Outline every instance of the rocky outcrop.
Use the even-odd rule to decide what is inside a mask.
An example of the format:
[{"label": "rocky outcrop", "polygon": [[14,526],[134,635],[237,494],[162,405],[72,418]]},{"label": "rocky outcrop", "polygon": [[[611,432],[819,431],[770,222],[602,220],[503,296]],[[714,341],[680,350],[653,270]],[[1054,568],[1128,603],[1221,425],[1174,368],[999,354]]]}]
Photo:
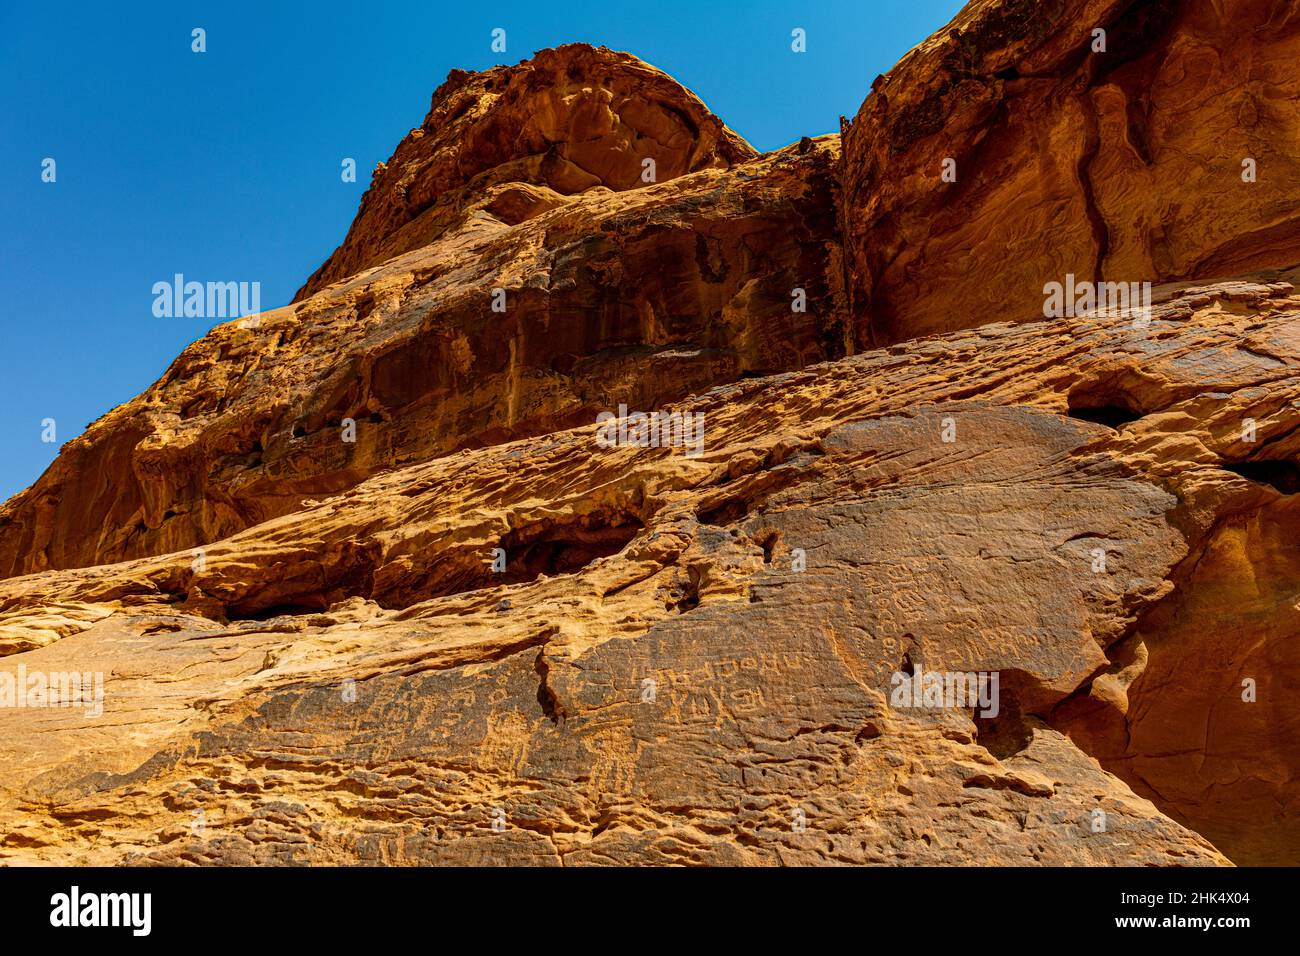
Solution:
[{"label": "rocky outcrop", "polygon": [[[1300,856],[1296,687],[1300,518],[1300,302],[1279,133],[1297,122],[1288,56],[1297,19],[1288,3],[978,0],[878,82],[847,132],[756,155],[685,90],[633,57],[575,45],[477,75],[455,73],[369,190],[347,239],[289,307],[220,327],[185,351],[159,383],[70,442],[50,471],[0,513],[0,704],[37,674],[67,698],[72,674],[91,677],[91,701],[50,707],[50,694],[0,707],[0,859],[44,863],[1293,864]],[[1044,321],[1043,283],[1157,280],[1151,312],[1103,310]],[[622,405],[698,424],[699,444],[610,442],[597,417]],[[994,700],[900,698],[928,674],[997,676]],[[1227,158],[1249,141],[1261,180],[1213,193]],[[1107,52],[1090,52],[1093,24],[1106,31]],[[937,178],[952,154],[957,182]]]},{"label": "rocky outcrop", "polygon": [[755,158],[758,153],[705,108],[700,100],[666,74],[628,54],[575,44],[541,52],[531,61],[474,74],[455,70],[435,93],[425,123],[410,132],[387,163],[379,165],[345,241],[299,291],[296,301],[404,252],[423,247],[474,218],[489,217],[513,226],[582,193],[631,190],[707,169],[724,169]]},{"label": "rocky outcrop", "polygon": [[1156,282],[1215,279],[1300,262],[1300,155],[1292,146],[1300,137],[1300,6],[1280,0],[977,0],[876,83],[844,137],[844,221],[854,315],[863,338],[880,344],[984,323],[991,318],[1042,319],[1043,286],[1072,274],[1085,281]]},{"label": "rocky outcrop", "polygon": [[841,254],[834,234],[837,137],[823,137],[726,169],[707,169],[667,183],[621,193],[596,188],[518,223],[483,209],[430,244],[349,279],[306,301],[260,315],[257,327],[228,322],[188,348],[150,390],[103,417],[70,443],[40,481],[0,509],[0,575],[110,562],[200,546],[299,508],[304,497],[338,492],[379,471],[456,450],[570,426],[621,404],[647,410],[715,384],[842,357],[855,347],[843,305]]},{"label": "rocky outcrop", "polygon": [[[94,424],[33,488],[0,510],[0,575],[87,565],[197,546],[294,510],[304,496],[343,490],[380,469],[467,447],[567,427],[621,403],[648,409],[718,383],[841,357],[861,347],[999,320],[1042,317],[1044,283],[1067,279],[1137,282],[1218,278],[1300,262],[1295,153],[1281,146],[1300,136],[1297,18],[1285,4],[1254,0],[1214,4],[1078,0],[1048,6],[1017,2],[976,2],[878,81],[843,138],[825,136],[760,158],[688,91],[635,57],[577,44],[541,53],[532,61],[475,74],[455,72],[434,95],[430,113],[378,171],[346,240],[289,307],[264,316],[276,340],[226,326],[193,345],[149,392]],[[336,434],[349,419],[359,424],[356,444],[339,443]],[[806,312],[791,311],[795,289],[804,289]],[[1245,159],[1254,162],[1255,182],[1243,182]],[[657,185],[643,181],[650,160]]]},{"label": "rocky outcrop", "polygon": [[[199,862],[1223,863],[1225,858],[1158,808],[1200,831],[1218,827],[1218,805],[1253,805],[1268,850],[1222,833],[1220,848],[1245,860],[1295,858],[1286,807],[1295,800],[1290,638],[1297,623],[1284,558],[1300,517],[1286,494],[1296,439],[1293,403],[1300,401],[1300,299],[1287,282],[1173,291],[1145,328],[1126,318],[992,326],[713,390],[676,409],[704,415],[707,443],[697,458],[677,448],[600,448],[593,425],[410,465],[211,546],[197,569],[188,553],[15,579],[0,585],[0,632],[17,653],[0,668],[103,670],[105,715],[94,721],[69,708],[6,715],[4,822],[10,859]],[[1000,710],[908,708],[891,699],[894,673],[999,672]],[[1171,697],[1168,676],[1203,667],[1211,628],[1185,609],[1187,580],[1217,604],[1254,564],[1271,567],[1231,616],[1217,608],[1215,681]],[[1220,770],[1190,774],[1185,753],[1197,747],[1225,762]],[[1247,562],[1231,544],[1245,534],[1261,542]],[[1244,678],[1259,682],[1253,704],[1239,694]],[[490,567],[498,547],[508,559],[499,578]],[[1242,442],[1244,420],[1256,422],[1256,441]]]}]

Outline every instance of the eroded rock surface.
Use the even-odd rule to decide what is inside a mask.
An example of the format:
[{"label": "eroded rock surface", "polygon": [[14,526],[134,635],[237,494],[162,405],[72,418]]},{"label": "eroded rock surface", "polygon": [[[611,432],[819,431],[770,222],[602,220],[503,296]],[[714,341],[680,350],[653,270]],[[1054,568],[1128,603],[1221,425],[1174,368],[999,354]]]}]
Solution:
[{"label": "eroded rock surface", "polygon": [[[35,485],[0,508],[0,575],[90,565],[203,545],[298,508],[304,497],[340,491],[379,471],[455,450],[570,426],[621,404],[646,409],[736,378],[791,369],[851,353],[854,343],[844,307],[840,253],[834,231],[838,137],[824,137],[724,169],[712,168],[666,183],[618,193],[603,188],[566,199],[522,222],[481,209],[429,244],[335,285],[304,302],[261,314],[257,329],[229,322],[190,346],[150,390],[104,416],[73,441]],[[357,423],[355,444],[339,440],[348,420]],[[504,312],[493,311],[494,289],[502,289]],[[792,311],[795,289],[801,290],[803,311]]]},{"label": "eroded rock surface", "polygon": [[[1284,572],[1259,580],[1248,649],[1226,651],[1195,728],[1150,709],[1188,704],[1141,686],[1202,665],[1199,641],[1183,639],[1180,580],[1215,572],[1201,556],[1231,527],[1269,525],[1276,552],[1294,551],[1296,511],[1254,465],[1294,456],[1300,298],[1278,281],[1176,293],[1144,328],[1127,319],[994,326],[714,390],[683,407],[706,415],[708,446],[697,459],[670,448],[597,449],[593,425],[411,465],[211,546],[199,571],[187,553],[13,579],[0,585],[0,633],[14,651],[3,666],[107,671],[103,718],[64,708],[5,713],[6,820],[11,858],[241,862],[1226,862],[1210,845],[1157,810],[1163,803],[1194,828],[1212,830],[1219,803],[1270,805],[1268,858],[1287,854],[1295,763],[1289,643],[1297,621]],[[891,674],[913,668],[1002,673],[1002,712],[995,718],[890,706]],[[1185,802],[1188,766],[1169,758],[1171,733],[1188,747],[1209,740],[1240,772],[1196,776],[1196,799]],[[1117,716],[1129,749],[1095,751],[1137,794],[1088,755],[1106,721],[1070,717],[1090,694]],[[1152,649],[1126,706],[1096,690],[1138,639]],[[508,540],[523,581],[493,583],[492,551]],[[1130,411],[1119,430],[1090,420],[1119,407]],[[1260,682],[1256,703],[1237,693],[1244,677]],[[1242,419],[1256,421],[1257,442],[1242,443]],[[1093,832],[1093,810],[1107,813],[1106,831]]]},{"label": "eroded rock surface", "polygon": [[[1073,274],[1083,280],[1123,282],[1205,280],[1300,263],[1300,109],[1300,6],[1289,0],[977,0],[876,83],[844,137],[844,219],[855,317],[869,339],[879,344],[984,323],[993,315],[1014,320],[1042,317],[1043,285]],[[1254,182],[1243,181],[1249,159]]]},{"label": "eroded rock surface", "polygon": [[[212,330],[142,396],[104,416],[0,515],[0,693],[31,675],[102,675],[102,707],[0,707],[0,859],[42,863],[1097,864],[1295,863],[1300,857],[1296,633],[1300,628],[1300,313],[1286,188],[1260,186],[1254,206],[1210,186],[1248,140],[1265,176],[1293,161],[1273,135],[1294,128],[1294,4],[979,0],[880,81],[845,136],[817,137],[760,157],[671,79],[628,55],[573,45],[477,75],[454,73],[374,183],[346,240],[290,306]],[[1158,281],[1153,311],[1041,320],[1042,283],[1065,274]],[[702,450],[599,443],[595,416],[622,405],[703,415]],[[999,706],[908,706],[891,695],[899,673],[997,673]],[[957,157],[958,183],[935,187],[947,143]],[[1092,24],[1107,29],[1108,53],[1089,53]]]}]

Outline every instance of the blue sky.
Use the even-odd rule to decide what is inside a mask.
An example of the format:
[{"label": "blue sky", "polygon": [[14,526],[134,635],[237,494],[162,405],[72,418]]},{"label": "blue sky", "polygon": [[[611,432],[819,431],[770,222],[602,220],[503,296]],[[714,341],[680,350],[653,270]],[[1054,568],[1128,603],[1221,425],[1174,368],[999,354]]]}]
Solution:
[{"label": "blue sky", "polygon": [[[282,305],[343,238],[373,169],[426,114],[432,92],[452,68],[475,69],[526,59],[540,48],[581,40],[631,52],[672,74],[758,149],[778,148],[802,136],[837,131],[840,114],[853,116],[875,77],[960,10],[961,0],[830,0],[826,2],[627,0],[536,2],[309,2],[160,0],[128,3],[3,4],[0,13],[0,355],[0,501],[33,482],[67,441],[97,417],[148,387],[187,344],[205,334],[215,320],[154,317],[152,286],[178,272],[194,279],[259,281],[263,310]],[[789,35],[796,26],[807,30],[807,53],[792,54]],[[343,183],[339,174],[343,157],[357,159],[357,183]],[[191,52],[192,28],[206,29],[207,53]],[[491,31],[507,30],[507,52],[491,52]],[[57,444],[41,442],[43,418],[57,423]],[[45,157],[57,162],[57,182],[40,181]]]}]

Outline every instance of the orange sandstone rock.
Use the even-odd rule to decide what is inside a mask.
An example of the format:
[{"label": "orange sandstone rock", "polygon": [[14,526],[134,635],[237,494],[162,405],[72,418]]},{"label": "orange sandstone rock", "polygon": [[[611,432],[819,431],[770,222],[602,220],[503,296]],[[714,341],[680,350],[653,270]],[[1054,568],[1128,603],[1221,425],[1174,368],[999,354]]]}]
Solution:
[{"label": "orange sandstone rock", "polygon": [[[1296,16],[1287,4],[978,0],[879,81],[844,137],[823,137],[759,156],[671,79],[628,55],[569,45],[514,67],[452,76],[376,178],[346,239],[290,306],[212,330],[140,397],[102,417],[0,514],[0,860],[43,863],[1096,864],[1294,863],[1300,856],[1297,711],[1300,541],[1300,309],[1286,143],[1294,141]],[[1041,318],[1043,283],[1079,279],[1158,282],[1151,312]],[[608,443],[597,416],[623,405],[701,427],[702,447]],[[900,698],[899,686],[927,675],[997,675],[997,706]],[[30,676],[100,675],[83,707],[6,704]],[[1240,152],[1259,160],[1260,183],[1241,181]]]},{"label": "orange sandstone rock", "polygon": [[[104,416],[73,441],[35,485],[0,508],[0,575],[83,566],[196,547],[300,508],[303,498],[340,491],[379,471],[469,447],[570,426],[624,403],[646,410],[722,382],[838,358],[854,350],[842,293],[842,267],[834,230],[838,137],[827,137],[758,157],[670,79],[624,54],[573,46],[541,54],[535,63],[452,80],[436,97],[428,136],[403,142],[387,170],[445,184],[449,168],[491,167],[457,192],[458,202],[479,204],[410,246],[372,189],[336,261],[360,262],[405,252],[291,306],[261,314],[258,329],[227,322],[188,348],[147,392]],[[575,126],[575,154],[610,182],[573,196],[528,183],[544,165],[504,163],[500,129],[522,109],[538,123],[553,113]],[[655,109],[621,93],[613,98],[641,134],[617,122],[606,140],[595,136],[592,91],[570,77],[569,114],[550,104],[556,69],[604,88],[654,94]],[[645,149],[658,161],[660,184],[637,187],[619,171]],[[521,196],[551,197],[521,214]],[[348,421],[355,423],[356,442],[340,440]],[[373,227],[393,241],[362,240]],[[687,122],[695,133],[670,132]]]},{"label": "orange sandstone rock", "polygon": [[[1185,826],[1212,831],[1247,860],[1289,858],[1295,737],[1266,729],[1289,722],[1294,617],[1281,570],[1216,635],[1256,649],[1218,662],[1215,680],[1199,689],[1199,725],[1151,714],[1149,700],[1189,709],[1187,696],[1166,696],[1167,669],[1202,668],[1209,628],[1186,635],[1179,582],[1207,574],[1235,588],[1239,564],[1206,564],[1228,526],[1275,528],[1261,558],[1295,537],[1285,475],[1262,464],[1293,457],[1300,302],[1287,282],[1166,292],[1148,328],[1124,318],[993,326],[713,390],[680,407],[705,418],[707,443],[696,459],[677,448],[597,448],[594,424],[406,466],[212,545],[197,570],[189,552],[13,579],[0,585],[0,635],[15,651],[2,668],[99,669],[108,675],[101,721],[67,709],[5,712],[3,806],[10,860],[262,862],[1223,863],[1226,859]],[[1000,713],[893,706],[893,675],[913,668],[1000,673]],[[1128,750],[1119,750],[1069,713],[1122,664],[1137,640],[1150,649],[1136,677],[1126,674]],[[1258,769],[1248,776],[1196,775],[1169,757],[1169,734],[1187,731]],[[1219,806],[1253,805],[1255,828],[1238,843]],[[1260,674],[1259,700],[1242,702],[1237,683]],[[1241,419],[1257,421],[1257,443],[1240,442]],[[493,576],[497,547],[507,553],[507,575]]]}]

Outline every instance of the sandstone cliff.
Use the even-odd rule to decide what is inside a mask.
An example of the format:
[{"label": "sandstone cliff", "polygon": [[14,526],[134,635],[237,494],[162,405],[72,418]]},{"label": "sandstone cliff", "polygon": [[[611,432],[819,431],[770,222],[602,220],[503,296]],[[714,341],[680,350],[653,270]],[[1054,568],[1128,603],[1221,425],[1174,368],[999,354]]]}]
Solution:
[{"label": "sandstone cliff", "polygon": [[[345,243],[317,275],[370,266],[318,296],[261,315],[259,329],[230,322],[189,347],[151,389],[92,424],[33,487],[0,508],[0,575],[83,566],[195,547],[298,509],[303,496],[340,491],[381,470],[456,450],[574,425],[621,403],[648,409],[718,383],[841,357],[853,350],[835,230],[838,137],[825,137],[760,157],[668,77],[626,55],[572,45],[512,68],[455,76],[437,91],[424,137],[412,132],[371,188]],[[421,203],[422,215],[391,198],[407,190],[417,196],[459,180],[467,183]],[[642,152],[657,160],[657,184],[640,183]],[[355,445],[338,440],[345,419],[359,423]],[[805,295],[805,312],[790,308],[796,287]],[[578,162],[604,177],[579,176]]]},{"label": "sandstone cliff", "polygon": [[[289,306],[212,330],[139,398],[105,415],[0,514],[0,683],[30,674],[104,674],[102,716],[67,707],[0,708],[0,859],[62,863],[998,863],[1167,864],[1294,863],[1300,856],[1299,655],[1300,323],[1293,208],[1297,18],[1293,4],[979,0],[881,79],[846,132],[758,155],[670,78],[626,54],[569,45],[514,67],[451,76],[375,180],[346,239]],[[1043,283],[1066,275],[1159,283],[1152,312],[1042,318]],[[703,448],[603,447],[595,417],[620,405],[704,416]],[[897,673],[996,672],[1000,707],[907,708],[890,696]],[[1244,183],[1238,151],[1259,159],[1260,181]],[[1106,30],[1107,52],[1092,53],[1093,26]]]},{"label": "sandstone cliff", "polygon": [[994,316],[1016,320],[1041,316],[1043,285],[1070,272],[1086,280],[1171,281],[1230,277],[1256,269],[1300,263],[1300,110],[1300,6],[1287,0],[974,0],[946,28],[907,55],[888,76],[879,78],[844,137],[844,213],[854,315],[877,344],[984,323]]}]

